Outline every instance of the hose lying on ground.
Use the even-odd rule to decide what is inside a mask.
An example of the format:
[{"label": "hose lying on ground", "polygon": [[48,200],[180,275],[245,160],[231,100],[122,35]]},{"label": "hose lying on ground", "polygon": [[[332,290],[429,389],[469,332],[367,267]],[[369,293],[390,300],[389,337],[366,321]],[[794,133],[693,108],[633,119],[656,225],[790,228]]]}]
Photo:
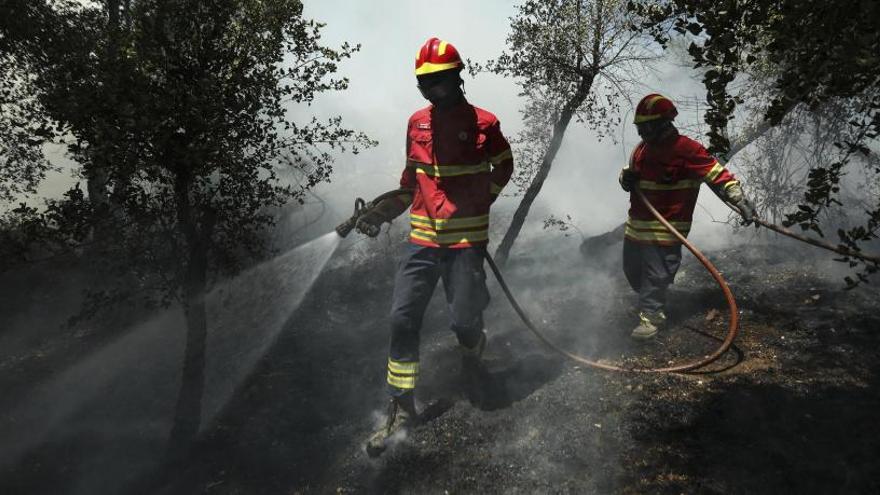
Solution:
[{"label": "hose lying on ground", "polygon": [[[796,233],[786,228],[766,221],[758,218],[753,218],[754,222],[768,229],[802,242],[834,252],[844,256],[857,258],[877,264],[880,264],[880,256],[866,254],[848,249],[843,246],[838,246],[813,238]],[[735,213],[742,215],[738,207],[726,201],[727,206],[731,208]]]},{"label": "hose lying on ground", "polygon": [[583,357],[565,350],[552,342],[540,331],[533,324],[513,296],[500,271],[491,256],[486,251],[486,258],[489,265],[511,305],[528,329],[542,342],[555,351],[578,363],[595,368],[606,370],[650,373],[669,372],[684,372],[703,367],[715,361],[729,349],[738,334],[738,309],[733,295],[729,287],[719,272],[709,260],[659,213],[636,185],[634,191],[638,197],[646,206],[655,218],[671,233],[690,250],[710,273],[723,291],[729,307],[730,314],[728,332],[721,345],[711,354],[701,359],[672,366],[657,368],[630,368],[618,365],[602,363]]}]

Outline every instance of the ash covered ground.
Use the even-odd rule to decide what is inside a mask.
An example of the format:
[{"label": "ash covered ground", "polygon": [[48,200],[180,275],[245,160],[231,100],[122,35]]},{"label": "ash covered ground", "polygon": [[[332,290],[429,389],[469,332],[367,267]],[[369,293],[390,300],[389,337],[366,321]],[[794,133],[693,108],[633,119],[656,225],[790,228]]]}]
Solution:
[{"label": "ash covered ground", "polygon": [[[342,246],[270,349],[205,432],[190,456],[176,467],[126,474],[124,466],[157,450],[137,437],[114,435],[113,423],[101,423],[90,435],[47,437],[0,473],[0,492],[13,493],[350,493],[880,493],[876,411],[880,409],[880,295],[871,285],[848,291],[826,255],[782,241],[773,245],[752,244],[707,253],[728,279],[740,305],[742,326],[734,349],[710,367],[694,373],[653,375],[596,371],[564,360],[544,347],[523,327],[489,274],[493,300],[486,314],[489,337],[486,374],[475,377],[463,373],[439,286],[426,316],[422,336],[422,379],[417,397],[428,410],[426,421],[398,437],[382,458],[367,458],[363,443],[381,421],[386,401],[383,390],[388,334],[388,315],[399,240],[389,238]],[[586,260],[572,241],[526,245],[506,271],[509,284],[534,321],[565,348],[599,359],[637,366],[661,366],[709,354],[727,331],[726,306],[721,292],[695,259],[688,254],[670,296],[671,328],[650,344],[638,345],[629,341],[635,299],[619,270],[619,246]],[[45,380],[108,336],[96,331],[83,336],[46,335],[3,351],[4,410],[10,410],[31,384]],[[92,472],[91,484],[79,479]]]}]

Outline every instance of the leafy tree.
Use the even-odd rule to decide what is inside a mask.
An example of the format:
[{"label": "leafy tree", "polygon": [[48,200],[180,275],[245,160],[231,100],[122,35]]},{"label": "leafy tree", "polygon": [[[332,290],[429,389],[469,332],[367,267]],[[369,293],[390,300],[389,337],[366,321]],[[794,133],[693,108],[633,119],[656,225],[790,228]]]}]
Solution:
[{"label": "leafy tree", "polygon": [[[690,33],[698,37],[690,46],[689,51],[695,66],[707,69],[704,76],[709,108],[704,118],[710,126],[711,150],[723,155],[731,148],[725,131],[737,108],[744,101],[730,90],[735,80],[760,72],[772,78],[770,103],[764,107],[763,122],[770,126],[777,126],[793,106],[800,104],[814,111],[830,103],[847,109],[846,121],[850,128],[836,144],[839,153],[829,162],[812,166],[807,175],[806,189],[796,211],[786,214],[786,223],[824,236],[819,220],[824,211],[845,206],[840,197],[840,181],[855,157],[868,158],[854,161],[872,167],[875,174],[880,173],[870,156],[880,134],[880,71],[880,6],[875,2],[860,0],[825,2],[817,0],[760,0],[711,2],[700,0],[672,0],[662,2],[630,1],[630,9],[644,19],[643,28],[654,35],[659,42],[666,43],[674,33]],[[875,196],[861,224],[837,231],[840,245],[857,252],[880,233],[880,197]],[[867,280],[866,275],[877,271],[878,265],[844,256],[842,261],[861,267],[856,279],[846,278],[851,285]]]},{"label": "leafy tree", "polygon": [[602,137],[618,122],[617,106],[620,97],[628,97],[628,90],[635,78],[645,72],[645,66],[653,57],[639,32],[632,29],[625,2],[617,0],[528,0],[519,6],[517,15],[511,20],[511,33],[507,39],[508,51],[483,65],[476,65],[474,70],[487,70],[497,74],[516,78],[527,103],[522,113],[527,128],[514,142],[517,146],[518,173],[514,180],[525,192],[508,229],[496,253],[496,262],[504,264],[529,212],[547,177],[571,120],[589,125]]},{"label": "leafy tree", "polygon": [[47,29],[47,19],[55,19],[54,11],[42,2],[28,2],[20,0],[1,0],[0,5],[0,74],[4,74],[0,81],[0,206],[6,206],[28,194],[33,194],[50,167],[42,152],[43,144],[54,135],[44,119],[35,117],[44,115],[40,102],[35,96],[36,90],[34,75],[30,68],[31,57],[26,57],[27,52],[39,53],[43,50],[34,40],[37,33]]},{"label": "leafy tree", "polygon": [[[302,111],[319,93],[346,89],[348,80],[333,77],[338,63],[360,49],[346,43],[335,49],[320,44],[322,24],[303,18],[300,0],[138,0],[129,2],[108,1],[84,14],[93,20],[79,45],[35,58],[40,95],[48,112],[60,122],[70,141],[69,152],[90,180],[88,195],[71,193],[64,205],[77,204],[77,208],[31,212],[27,222],[48,231],[59,231],[85,217],[112,240],[101,244],[96,268],[116,282],[89,293],[85,316],[121,302],[140,301],[155,306],[182,305],[188,328],[183,376],[169,451],[184,447],[199,430],[207,327],[204,295],[214,278],[236,271],[244,259],[265,253],[263,232],[274,223],[271,209],[302,198],[309,188],[331,176],[333,152],[358,150],[373,143],[364,135],[343,127],[338,116],[322,122]],[[278,178],[285,166],[305,171],[303,184],[288,184]],[[95,195],[106,195],[106,200],[95,201]]]},{"label": "leafy tree", "polygon": [[50,167],[42,152],[42,147],[47,137],[29,117],[39,113],[38,102],[28,96],[30,82],[28,74],[8,52],[0,54],[0,73],[6,74],[0,81],[0,204],[9,204],[23,195],[36,192],[37,187]]}]

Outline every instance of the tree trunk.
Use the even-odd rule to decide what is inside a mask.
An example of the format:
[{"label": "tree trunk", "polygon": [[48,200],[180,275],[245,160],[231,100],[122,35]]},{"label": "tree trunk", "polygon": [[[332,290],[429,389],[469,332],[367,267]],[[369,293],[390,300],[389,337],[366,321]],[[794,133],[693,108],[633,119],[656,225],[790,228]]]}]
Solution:
[{"label": "tree trunk", "polygon": [[207,325],[205,296],[207,283],[208,249],[216,219],[216,212],[211,208],[194,208],[190,196],[192,181],[191,165],[180,163],[176,168],[175,188],[177,223],[177,228],[186,242],[187,256],[183,263],[183,300],[187,332],[180,388],[166,455],[167,462],[174,464],[186,456],[198,433],[200,427],[205,379],[205,364]]},{"label": "tree trunk", "polygon": [[206,252],[201,243],[197,243],[191,250],[184,291],[184,308],[186,324],[186,342],[181,380],[168,447],[168,459],[173,460],[182,458],[196,438],[200,425],[205,376],[205,360],[207,329],[205,294],[207,273]]},{"label": "tree trunk", "polygon": [[577,91],[564,106],[558,119],[555,124],[549,146],[544,155],[539,169],[525,193],[513,217],[511,224],[505,234],[494,256],[497,265],[503,267],[506,263],[513,245],[519,234],[534,201],[537,197],[550,171],[554,159],[559,149],[568,125],[576,110],[583,102],[590,91],[594,75],[582,79]]}]

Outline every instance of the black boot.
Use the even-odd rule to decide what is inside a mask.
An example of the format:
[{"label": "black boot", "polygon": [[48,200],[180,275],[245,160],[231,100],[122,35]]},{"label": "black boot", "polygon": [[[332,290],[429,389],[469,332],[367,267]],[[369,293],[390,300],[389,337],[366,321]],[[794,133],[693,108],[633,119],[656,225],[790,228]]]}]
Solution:
[{"label": "black boot", "polygon": [[391,398],[389,402],[386,424],[372,434],[367,443],[366,450],[370,457],[376,457],[382,454],[387,448],[387,442],[389,438],[399,431],[413,423],[418,417],[415,406],[414,396],[411,392],[402,396]]}]

